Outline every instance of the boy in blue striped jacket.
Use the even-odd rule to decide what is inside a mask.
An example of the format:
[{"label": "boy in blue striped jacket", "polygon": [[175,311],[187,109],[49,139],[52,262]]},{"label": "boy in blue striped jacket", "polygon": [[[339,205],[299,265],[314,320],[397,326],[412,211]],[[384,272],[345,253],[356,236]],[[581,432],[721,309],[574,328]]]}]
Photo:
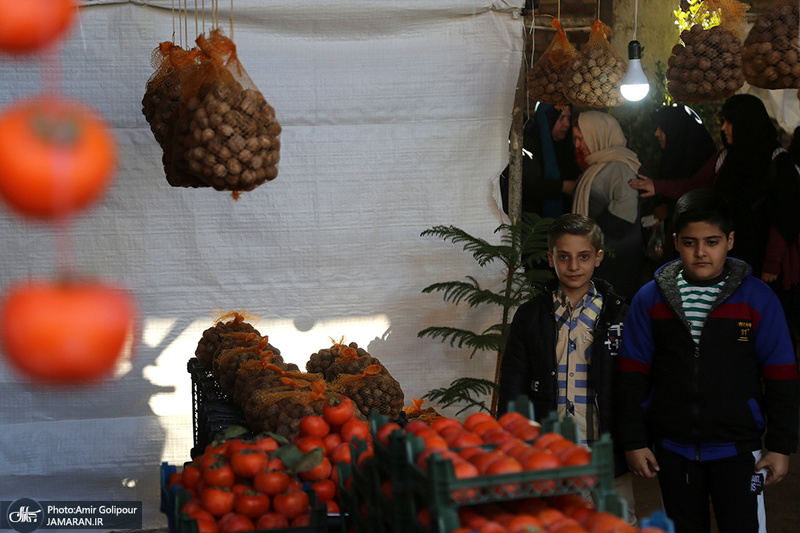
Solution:
[{"label": "boy in blue striped jacket", "polygon": [[630,471],[643,478],[658,477],[666,514],[675,521],[677,533],[710,531],[709,499],[712,503],[720,533],[766,532],[762,487],[780,481],[788,471],[789,454],[796,451],[798,439],[798,368],[781,304],[768,286],[751,275],[748,264],[726,256],[734,241],[731,212],[713,189],[698,189],[685,194],[677,203],[674,214],[675,244],[681,258],[663,266],[635,296],[625,321],[622,346],[617,362],[615,410],[616,438],[625,451]]}]

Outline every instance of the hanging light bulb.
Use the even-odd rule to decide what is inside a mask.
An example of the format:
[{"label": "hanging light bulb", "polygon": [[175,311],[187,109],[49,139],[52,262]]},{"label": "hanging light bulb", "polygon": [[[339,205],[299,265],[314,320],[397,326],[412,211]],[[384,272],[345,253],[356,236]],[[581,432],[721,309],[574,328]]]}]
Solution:
[{"label": "hanging light bulb", "polygon": [[642,69],[641,62],[642,48],[640,44],[636,39],[636,35],[638,27],[638,0],[635,0],[634,21],[634,28],[633,37],[628,46],[628,56],[629,62],[627,72],[622,82],[620,89],[622,96],[629,101],[640,101],[649,93],[649,83]]},{"label": "hanging light bulb", "polygon": [[622,95],[626,100],[633,101],[640,101],[649,93],[649,83],[643,71],[641,64],[641,44],[636,40],[632,40],[628,46],[628,54],[629,62],[627,72],[623,80],[620,88]]}]

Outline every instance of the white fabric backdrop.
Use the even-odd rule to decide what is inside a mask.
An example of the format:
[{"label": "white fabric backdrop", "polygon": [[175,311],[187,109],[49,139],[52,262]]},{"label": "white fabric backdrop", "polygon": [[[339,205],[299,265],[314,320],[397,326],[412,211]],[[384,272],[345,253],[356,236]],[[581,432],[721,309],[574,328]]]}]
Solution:
[{"label": "white fabric backdrop", "polygon": [[[279,177],[234,201],[224,192],[171,188],[164,179],[160,151],[141,113],[141,100],[150,69],[150,53],[158,42],[173,38],[172,1],[87,1],[60,53],[49,59],[0,57],[0,106],[39,91],[44,79],[59,80],[64,94],[90,103],[112,123],[122,156],[116,181],[102,202],[79,216],[70,231],[81,271],[124,282],[137,294],[143,329],[131,363],[120,368],[120,379],[89,389],[52,389],[28,384],[0,358],[0,499],[143,500],[146,527],[166,523],[158,511],[158,470],[161,460],[182,464],[192,447],[190,381],[185,367],[203,330],[211,325],[211,309],[245,309],[262,317],[257,327],[290,360],[303,366],[309,355],[342,336],[358,343],[383,362],[403,386],[407,402],[460,376],[493,377],[492,357],[469,359],[469,352],[415,336],[424,326],[445,325],[481,329],[499,318],[444,303],[439,296],[420,294],[429,283],[473,276],[490,287],[502,284],[500,266],[481,270],[461,248],[419,234],[435,224],[453,224],[492,241],[501,217],[493,185],[507,160],[507,136],[522,48],[521,0],[351,1],[236,0],[234,37],[242,63],[275,111],[283,128]],[[54,273],[56,233],[50,225],[29,222],[0,209],[0,289],[29,276],[50,276]],[[228,33],[229,2],[222,1],[223,28]]]}]

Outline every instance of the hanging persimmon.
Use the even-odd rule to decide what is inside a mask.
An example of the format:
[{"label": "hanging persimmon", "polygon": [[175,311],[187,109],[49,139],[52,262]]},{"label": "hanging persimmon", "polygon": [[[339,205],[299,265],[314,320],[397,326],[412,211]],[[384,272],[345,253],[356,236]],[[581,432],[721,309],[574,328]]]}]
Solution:
[{"label": "hanging persimmon", "polygon": [[0,0],[0,52],[15,54],[30,53],[44,48],[61,37],[70,26],[77,8],[75,0]]},{"label": "hanging persimmon", "polygon": [[116,146],[110,128],[99,114],[81,102],[57,97],[38,97],[15,102],[0,113],[0,195],[8,205],[21,215],[41,219],[50,219],[70,215],[86,207],[99,198],[111,182],[116,165]]},{"label": "hanging persimmon", "polygon": [[134,328],[136,312],[132,296],[124,289],[95,281],[78,280],[66,281],[40,280],[15,284],[7,289],[0,302],[0,344],[7,360],[21,372],[36,381],[57,384],[76,384],[93,382],[110,375],[124,352]]}]

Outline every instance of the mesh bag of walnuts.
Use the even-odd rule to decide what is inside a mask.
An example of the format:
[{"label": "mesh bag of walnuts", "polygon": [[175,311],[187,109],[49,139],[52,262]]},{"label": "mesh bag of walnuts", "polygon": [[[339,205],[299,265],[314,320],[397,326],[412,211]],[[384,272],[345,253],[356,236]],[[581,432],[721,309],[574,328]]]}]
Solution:
[{"label": "mesh bag of walnuts", "polygon": [[284,383],[285,390],[265,389],[255,391],[249,400],[244,411],[245,418],[251,431],[258,433],[263,432],[272,432],[291,439],[299,433],[299,424],[301,419],[308,415],[322,415],[324,403],[339,395],[327,390],[323,379],[303,383],[299,380],[289,380],[290,383]]},{"label": "mesh bag of walnuts", "polygon": [[218,378],[219,372],[219,360],[223,353],[235,348],[253,348],[261,344],[266,349],[267,342],[261,335],[255,332],[234,331],[236,332],[226,333],[220,335],[220,340],[211,358],[210,367],[214,376]]},{"label": "mesh bag of walnuts", "polygon": [[668,60],[666,74],[668,92],[678,102],[698,103],[724,99],[736,93],[742,86],[745,80],[742,68],[742,38],[744,34],[744,14],[749,6],[735,0],[708,0],[702,4],[706,10],[719,12],[721,24],[705,30],[699,23],[680,33],[681,42],[675,45]]},{"label": "mesh bag of walnuts", "polygon": [[241,407],[245,405],[254,392],[258,390],[279,388],[285,385],[281,378],[287,378],[295,380],[304,380],[310,383],[323,378],[322,374],[313,374],[302,372],[295,365],[277,361],[279,356],[270,359],[266,351],[260,361],[250,360],[243,363],[238,370],[234,386],[234,391],[232,396],[234,403]]},{"label": "mesh bag of walnuts", "polygon": [[341,350],[339,356],[328,368],[325,373],[325,379],[329,382],[344,374],[359,374],[370,365],[380,365],[383,373],[388,373],[378,360],[362,349],[352,346],[356,343],[351,343],[351,345]]},{"label": "mesh bag of walnuts", "polygon": [[402,408],[408,421],[419,420],[429,424],[434,420],[443,416],[431,407],[423,408],[424,399],[412,399],[412,406]]},{"label": "mesh bag of walnuts", "polygon": [[220,389],[228,396],[232,398],[238,373],[240,366],[247,361],[257,361],[262,362],[265,357],[276,364],[283,363],[283,359],[279,354],[275,354],[275,349],[267,342],[267,337],[263,337],[257,345],[234,348],[224,351],[215,361],[215,367],[213,372],[220,385]]},{"label": "mesh bag of walnuts", "polygon": [[223,334],[239,331],[250,333],[254,332],[260,336],[260,334],[250,322],[257,322],[260,318],[258,315],[252,314],[243,309],[236,311],[232,311],[224,312],[218,308],[211,312],[217,315],[214,321],[214,324],[203,332],[195,352],[199,364],[209,370],[212,368],[212,360],[222,339]]},{"label": "mesh bag of walnuts", "polygon": [[553,39],[537,61],[528,72],[527,83],[528,94],[530,98],[541,102],[557,105],[564,105],[570,102],[564,93],[564,86],[562,78],[562,72],[574,59],[577,53],[576,49],[569,41],[558,20],[553,18],[550,25],[557,30]]},{"label": "mesh bag of walnuts", "polygon": [[330,366],[341,356],[342,351],[349,347],[355,349],[359,356],[369,355],[364,349],[358,347],[357,343],[352,342],[347,345],[344,344],[344,337],[338,342],[331,338],[333,345],[329,348],[321,349],[310,356],[306,364],[306,370],[310,372],[317,372],[325,374]]},{"label": "mesh bag of walnuts", "polygon": [[614,50],[608,40],[608,36],[612,33],[611,28],[597,19],[591,26],[591,31],[587,42],[569,65],[562,70],[564,91],[569,102],[578,105],[597,108],[615,107],[621,105],[624,101],[620,91],[621,83],[625,75],[627,67],[625,62]]},{"label": "mesh bag of walnuts", "polygon": [[746,81],[753,86],[768,89],[800,88],[800,48],[798,40],[798,29],[800,25],[800,3],[796,0],[785,0],[777,3],[761,14],[755,21],[742,46],[742,69]]},{"label": "mesh bag of walnuts", "polygon": [[207,185],[189,172],[187,159],[180,153],[173,153],[170,143],[175,127],[178,107],[181,98],[180,81],[185,73],[198,66],[201,53],[197,49],[185,50],[172,42],[164,41],[151,53],[151,64],[155,71],[148,80],[142,102],[142,111],[156,140],[162,149],[162,161],[167,181],[173,187],[206,187]]},{"label": "mesh bag of walnuts", "polygon": [[338,376],[333,382],[329,383],[330,390],[349,397],[364,416],[369,416],[372,411],[376,411],[386,416],[393,421],[399,419],[404,403],[404,394],[398,382],[388,374],[382,373],[383,367],[377,363],[366,367],[362,373],[356,375],[344,374]]},{"label": "mesh bag of walnuts", "polygon": [[172,158],[186,158],[191,175],[217,190],[248,191],[277,176],[278,168],[281,127],[275,117],[275,112],[249,77],[238,59],[234,42],[223,35],[219,29],[214,29],[208,38],[201,34],[196,41],[202,55],[199,68],[192,69],[180,80],[181,96],[172,144]]}]

